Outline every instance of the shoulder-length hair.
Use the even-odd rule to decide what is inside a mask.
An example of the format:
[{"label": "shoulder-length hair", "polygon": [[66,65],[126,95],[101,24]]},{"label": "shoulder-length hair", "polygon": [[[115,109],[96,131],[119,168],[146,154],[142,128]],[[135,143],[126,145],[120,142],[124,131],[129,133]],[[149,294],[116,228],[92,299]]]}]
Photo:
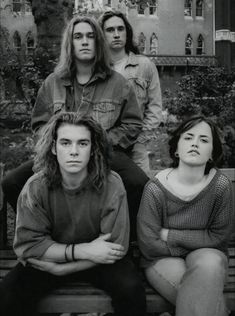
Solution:
[{"label": "shoulder-length hair", "polygon": [[73,33],[75,25],[79,23],[88,23],[91,27],[94,33],[95,39],[95,49],[94,72],[103,72],[110,73],[110,57],[109,50],[106,43],[103,33],[99,25],[94,18],[86,16],[77,16],[72,19],[68,24],[64,31],[61,46],[61,50],[59,60],[57,65],[54,71],[56,73],[61,77],[67,77],[74,73],[76,69],[75,66],[74,50],[73,43]]},{"label": "shoulder-length hair", "polygon": [[57,132],[59,127],[66,124],[80,126],[84,126],[91,132],[91,150],[90,159],[88,165],[88,172],[89,182],[98,190],[102,188],[106,177],[110,169],[111,145],[108,140],[106,133],[103,129],[100,124],[95,121],[90,117],[82,116],[75,112],[62,112],[57,115],[53,116],[48,123],[44,126],[40,137],[35,147],[34,172],[42,172],[47,181],[49,187],[54,187],[60,185],[62,179],[57,157],[52,152],[52,148],[57,139]]},{"label": "shoulder-length hair", "polygon": [[104,23],[109,19],[116,16],[122,19],[125,25],[126,29],[126,42],[125,49],[126,53],[133,52],[134,54],[138,54],[140,53],[138,47],[134,41],[133,34],[133,30],[131,25],[126,17],[122,12],[118,11],[113,11],[109,10],[109,11],[104,12],[99,19],[99,23],[103,31],[104,31]]},{"label": "shoulder-length hair", "polygon": [[220,138],[220,134],[219,130],[216,125],[213,121],[207,118],[202,115],[197,115],[189,118],[181,123],[177,129],[172,133],[172,136],[168,143],[169,145],[169,150],[170,156],[173,162],[172,162],[171,166],[174,168],[178,167],[179,163],[179,158],[175,154],[177,150],[179,140],[181,135],[196,125],[202,122],[206,123],[210,126],[212,134],[213,141],[212,142],[213,147],[212,152],[212,159],[209,160],[206,165],[205,170],[205,174],[208,174],[211,168],[212,168],[219,165],[219,164],[222,159],[223,154],[222,143]]}]

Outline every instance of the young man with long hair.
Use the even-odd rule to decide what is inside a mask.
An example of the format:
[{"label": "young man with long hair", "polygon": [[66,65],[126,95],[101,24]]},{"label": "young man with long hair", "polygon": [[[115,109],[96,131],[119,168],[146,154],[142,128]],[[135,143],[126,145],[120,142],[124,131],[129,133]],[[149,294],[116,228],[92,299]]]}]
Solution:
[{"label": "young man with long hair", "polygon": [[106,11],[100,18],[99,22],[104,33],[111,54],[112,62],[112,66],[114,70],[122,74],[131,83],[135,90],[137,97],[139,106],[142,116],[142,129],[132,149],[132,159],[146,174],[150,174],[150,170],[147,143],[150,138],[157,130],[162,121],[162,104],[160,84],[157,68],[152,61],[147,57],[139,54],[139,50],[134,41],[133,31],[132,27],[124,14],[118,11]]},{"label": "young man with long hair", "polygon": [[126,194],[121,178],[118,174],[110,170],[109,160],[110,154],[110,147],[105,131],[91,117],[82,117],[78,114],[73,112],[56,114],[43,129],[42,135],[37,142],[34,164],[35,174],[29,178],[22,191],[18,200],[16,227],[14,246],[19,262],[3,280],[0,284],[0,309],[3,316],[35,316],[35,306],[42,295],[70,280],[81,280],[90,282],[95,286],[104,290],[111,296],[115,315],[126,316],[145,316],[145,292],[140,278],[133,263],[126,255],[129,243],[129,218]]},{"label": "young man with long hair", "polygon": [[[73,18],[65,30],[61,46],[61,53],[59,61],[53,73],[48,76],[40,88],[32,114],[32,128],[35,134],[40,134],[41,128],[53,115],[62,111],[71,111],[90,116],[98,122],[106,130],[114,148],[114,154],[111,163],[111,168],[120,174],[126,187],[131,223],[131,234],[135,239],[135,220],[143,188],[148,179],[144,172],[130,159],[130,152],[137,138],[142,126],[142,115],[139,109],[134,89],[125,78],[110,68],[110,60],[108,50],[102,31],[96,21],[89,17],[82,16]],[[18,196],[25,182],[32,173],[32,162],[28,162],[9,174],[3,182],[3,190],[8,201],[15,209]]]}]

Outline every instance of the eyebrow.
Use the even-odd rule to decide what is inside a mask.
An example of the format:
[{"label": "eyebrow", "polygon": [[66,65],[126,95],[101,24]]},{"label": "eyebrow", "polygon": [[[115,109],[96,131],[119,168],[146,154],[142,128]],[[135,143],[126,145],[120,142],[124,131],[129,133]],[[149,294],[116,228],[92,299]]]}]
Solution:
[{"label": "eyebrow", "polygon": [[[185,134],[189,135],[190,136],[194,136],[194,134],[192,133],[186,132]],[[207,135],[200,135],[200,137],[211,138]]]},{"label": "eyebrow", "polygon": [[[71,139],[67,138],[62,138],[58,139],[58,141],[73,141]],[[81,142],[84,141],[90,142],[91,140],[87,138],[83,138],[85,139],[78,139],[77,141]]]},{"label": "eyebrow", "polygon": [[92,31],[90,32],[85,32],[87,33],[79,32],[75,32],[74,31],[73,36],[78,34],[81,35],[79,34],[84,35],[89,35],[94,34],[96,33]]}]

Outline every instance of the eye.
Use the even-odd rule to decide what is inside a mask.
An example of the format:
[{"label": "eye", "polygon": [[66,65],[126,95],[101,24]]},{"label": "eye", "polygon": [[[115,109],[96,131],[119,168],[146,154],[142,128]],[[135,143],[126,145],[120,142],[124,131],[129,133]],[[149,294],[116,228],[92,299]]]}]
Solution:
[{"label": "eye", "polygon": [[191,140],[193,138],[189,136],[185,136],[184,139],[185,140]]},{"label": "eye", "polygon": [[82,37],[82,35],[78,33],[76,33],[73,35],[73,39],[81,39]]},{"label": "eye", "polygon": [[83,141],[79,143],[80,148],[81,147],[84,147],[88,146],[89,142],[87,141]]},{"label": "eye", "polygon": [[107,29],[106,27],[106,32],[110,32],[108,33],[114,32],[114,28],[112,27],[108,27]]},{"label": "eye", "polygon": [[118,29],[118,31],[124,31],[125,29],[125,27],[123,26],[119,26]]},{"label": "eye", "polygon": [[209,140],[205,139],[201,139],[201,142],[205,143],[209,143]]},{"label": "eye", "polygon": [[96,37],[95,36],[94,33],[89,33],[88,36],[88,38],[92,39]]},{"label": "eye", "polygon": [[61,141],[60,144],[65,147],[70,145],[70,142],[68,141]]}]

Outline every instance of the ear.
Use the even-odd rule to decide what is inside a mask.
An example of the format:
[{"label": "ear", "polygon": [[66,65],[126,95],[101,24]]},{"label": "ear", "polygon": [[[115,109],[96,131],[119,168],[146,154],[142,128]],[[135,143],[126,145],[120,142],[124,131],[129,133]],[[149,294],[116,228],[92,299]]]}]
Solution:
[{"label": "ear", "polygon": [[57,155],[56,150],[56,143],[54,140],[52,146],[51,150],[52,154]]}]

